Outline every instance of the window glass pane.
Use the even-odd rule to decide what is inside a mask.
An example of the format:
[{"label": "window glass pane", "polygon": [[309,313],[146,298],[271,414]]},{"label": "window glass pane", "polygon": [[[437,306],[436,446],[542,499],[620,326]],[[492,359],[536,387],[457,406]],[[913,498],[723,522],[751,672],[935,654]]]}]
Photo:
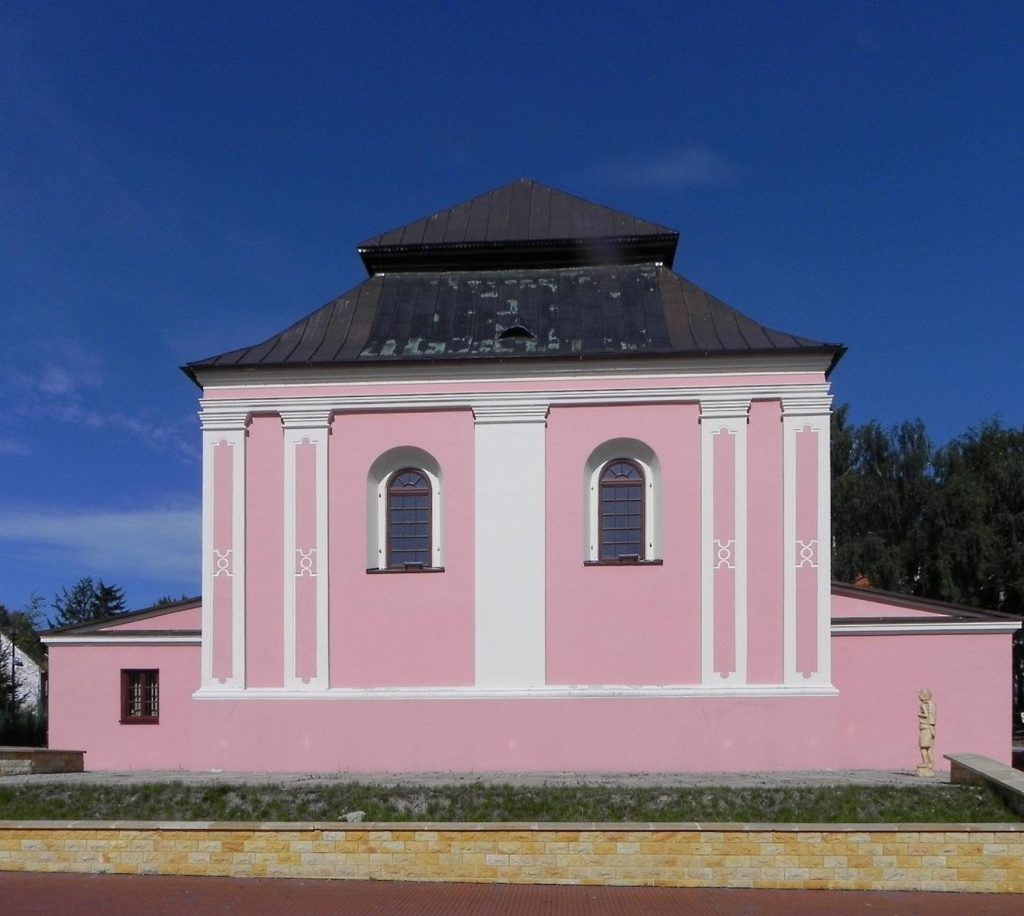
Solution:
[{"label": "window glass pane", "polygon": [[388,554],[387,563],[389,567],[398,568],[411,564],[430,565],[431,507],[431,494],[429,482],[425,474],[415,469],[404,469],[393,476],[388,487],[388,521],[387,540]]},{"label": "window glass pane", "polygon": [[616,559],[622,556],[636,555],[643,559],[644,530],[644,476],[638,465],[625,459],[616,459],[606,465],[600,476],[599,501],[599,559]]}]

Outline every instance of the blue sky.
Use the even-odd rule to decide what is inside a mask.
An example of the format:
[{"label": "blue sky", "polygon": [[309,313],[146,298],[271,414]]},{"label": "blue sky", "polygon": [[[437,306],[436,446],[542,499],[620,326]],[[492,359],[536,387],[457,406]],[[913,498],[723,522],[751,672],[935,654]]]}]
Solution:
[{"label": "blue sky", "polygon": [[1024,225],[1024,5],[1017,3],[423,3],[48,2],[5,0],[0,14],[0,601],[13,609],[88,575],[124,585],[131,608],[199,589],[199,392],[177,368],[187,361],[264,339],[363,279],[356,243],[518,177],[528,177],[680,230],[677,271],[767,325],[850,347],[833,378],[837,401],[851,403],[855,421],[921,419],[939,443],[994,414],[1015,427],[1024,423],[1022,332]]}]

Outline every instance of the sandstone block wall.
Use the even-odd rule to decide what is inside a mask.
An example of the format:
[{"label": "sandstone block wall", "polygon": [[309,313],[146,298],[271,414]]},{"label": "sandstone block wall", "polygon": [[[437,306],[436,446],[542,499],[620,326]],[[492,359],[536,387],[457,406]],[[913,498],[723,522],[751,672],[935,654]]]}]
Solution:
[{"label": "sandstone block wall", "polygon": [[14,870],[263,877],[342,878],[394,880],[748,887],[1024,892],[1024,825],[875,825],[859,827],[766,825],[570,825],[447,824],[368,825],[20,822],[0,822],[0,870]]}]

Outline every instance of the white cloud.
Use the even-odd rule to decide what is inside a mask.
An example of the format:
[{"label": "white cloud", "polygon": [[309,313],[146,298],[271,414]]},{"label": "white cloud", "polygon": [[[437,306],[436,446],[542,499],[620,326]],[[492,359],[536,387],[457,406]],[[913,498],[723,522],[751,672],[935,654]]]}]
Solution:
[{"label": "white cloud", "polygon": [[622,186],[658,190],[672,190],[691,187],[720,185],[736,179],[742,171],[716,151],[702,144],[694,144],[679,150],[658,156],[612,161],[597,169],[595,174],[599,178]]},{"label": "white cloud", "polygon": [[0,511],[0,540],[8,543],[6,554],[44,555],[59,559],[69,568],[97,570],[98,575],[113,578],[129,569],[133,575],[158,581],[178,581],[184,577],[197,578],[200,555],[201,509],[195,506],[186,508],[153,508],[123,511],[86,510],[61,512],[44,509],[22,508]]},{"label": "white cloud", "polygon": [[[88,393],[103,386],[102,362],[98,354],[69,338],[54,338],[39,342],[28,352],[19,354],[23,366],[8,368],[8,382],[17,395],[10,406],[14,413],[31,420],[54,420],[60,423],[80,426],[90,430],[117,432],[136,438],[150,447],[174,456],[190,464],[199,463],[199,449],[192,416],[176,421],[158,420],[94,407],[95,399]],[[5,451],[0,441],[0,454],[23,454],[23,452]]]},{"label": "white cloud", "polygon": [[0,435],[0,455],[5,456],[25,456],[31,454],[32,450],[28,443],[8,436]]},{"label": "white cloud", "polygon": [[[24,395],[58,398],[76,397],[86,390],[100,387],[103,382],[100,357],[71,338],[54,338],[38,342],[29,353],[21,353],[23,367],[11,369],[11,380]],[[23,368],[26,363],[32,368]]]}]

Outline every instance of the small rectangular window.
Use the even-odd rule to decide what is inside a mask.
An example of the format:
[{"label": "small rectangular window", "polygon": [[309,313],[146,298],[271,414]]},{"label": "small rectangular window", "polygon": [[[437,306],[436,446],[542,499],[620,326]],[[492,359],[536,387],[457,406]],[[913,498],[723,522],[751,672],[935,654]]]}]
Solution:
[{"label": "small rectangular window", "polygon": [[121,724],[157,724],[159,720],[159,669],[121,669]]}]

